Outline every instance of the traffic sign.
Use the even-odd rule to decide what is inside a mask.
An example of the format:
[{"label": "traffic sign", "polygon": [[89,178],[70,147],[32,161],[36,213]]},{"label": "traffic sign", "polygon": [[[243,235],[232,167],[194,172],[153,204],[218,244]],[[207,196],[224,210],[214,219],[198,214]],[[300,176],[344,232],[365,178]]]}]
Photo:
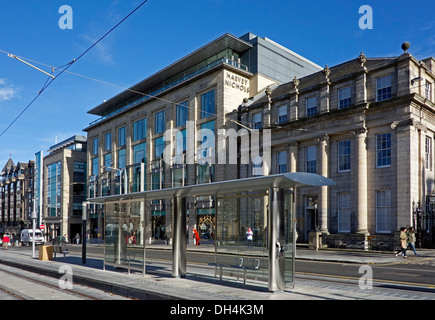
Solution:
[{"label": "traffic sign", "polygon": [[44,224],[40,224],[40,229],[42,232],[45,228],[45,225]]}]

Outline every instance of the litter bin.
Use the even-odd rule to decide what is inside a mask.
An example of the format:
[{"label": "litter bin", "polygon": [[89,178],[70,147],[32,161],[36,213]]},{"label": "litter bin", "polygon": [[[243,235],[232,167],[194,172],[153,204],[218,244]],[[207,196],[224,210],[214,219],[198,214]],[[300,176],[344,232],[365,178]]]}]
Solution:
[{"label": "litter bin", "polygon": [[45,261],[48,260],[53,260],[53,246],[49,245],[43,245],[39,246],[39,260]]}]

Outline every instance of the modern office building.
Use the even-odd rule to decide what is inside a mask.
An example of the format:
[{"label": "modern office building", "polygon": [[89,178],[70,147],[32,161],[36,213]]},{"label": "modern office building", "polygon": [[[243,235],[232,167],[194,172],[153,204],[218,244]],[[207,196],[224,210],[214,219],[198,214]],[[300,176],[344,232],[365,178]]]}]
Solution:
[{"label": "modern office building", "polygon": [[[100,117],[84,129],[88,134],[88,158],[89,198],[119,194],[235,179],[240,175],[237,163],[232,164],[219,164],[214,154],[215,133],[227,125],[226,115],[238,107],[243,100],[262,92],[269,86],[287,82],[296,77],[302,77],[323,69],[319,66],[271,40],[248,33],[240,38],[226,34],[195,51],[92,109],[89,113]],[[172,238],[170,204],[163,199],[146,203],[147,216],[145,240],[150,242]],[[190,229],[197,228],[202,238],[212,237],[215,222],[215,199],[202,196],[188,200]],[[91,204],[90,214],[91,222],[90,228],[91,236],[95,236],[92,229],[102,229],[102,221],[99,207]],[[168,141],[164,133],[172,135],[172,141]],[[164,150],[171,149],[165,158]]]},{"label": "modern office building", "polygon": [[46,227],[46,233],[50,240],[57,236],[63,236],[66,234],[71,241],[77,233],[81,235],[82,213],[82,204],[86,199],[86,162],[87,140],[85,136],[75,135],[50,147],[48,151],[48,155],[44,157],[43,162],[43,222]]},{"label": "modern office building", "polygon": [[33,208],[34,174],[34,161],[25,162],[19,162],[15,165],[12,159],[10,158],[0,173],[0,235],[7,233],[15,240],[18,240],[22,229],[29,227],[31,224],[31,215]]}]

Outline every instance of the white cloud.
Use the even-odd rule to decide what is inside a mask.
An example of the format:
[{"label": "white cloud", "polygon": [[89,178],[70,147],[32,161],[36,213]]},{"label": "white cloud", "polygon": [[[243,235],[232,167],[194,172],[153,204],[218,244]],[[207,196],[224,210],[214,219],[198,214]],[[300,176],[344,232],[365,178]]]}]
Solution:
[{"label": "white cloud", "polygon": [[[110,47],[107,43],[107,40],[106,43],[100,42],[93,47],[90,52],[97,61],[103,64],[110,65],[112,65],[114,62],[113,58],[110,52]],[[98,39],[96,39],[87,35],[81,35],[81,36],[85,41],[91,45],[95,43]]]},{"label": "white cloud", "polygon": [[0,78],[0,102],[4,101],[8,101],[11,100],[16,97],[18,92],[19,92],[19,89],[10,84],[8,84],[7,80],[3,78]]}]

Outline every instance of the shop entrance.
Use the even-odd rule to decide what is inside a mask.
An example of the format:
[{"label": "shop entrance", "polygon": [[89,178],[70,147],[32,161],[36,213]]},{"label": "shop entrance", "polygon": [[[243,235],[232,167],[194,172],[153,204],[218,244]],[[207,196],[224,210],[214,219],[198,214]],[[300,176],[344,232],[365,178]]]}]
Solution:
[{"label": "shop entrance", "polygon": [[165,240],[167,239],[166,228],[166,216],[164,215],[153,215],[152,217],[152,221],[153,239],[156,240]]}]

